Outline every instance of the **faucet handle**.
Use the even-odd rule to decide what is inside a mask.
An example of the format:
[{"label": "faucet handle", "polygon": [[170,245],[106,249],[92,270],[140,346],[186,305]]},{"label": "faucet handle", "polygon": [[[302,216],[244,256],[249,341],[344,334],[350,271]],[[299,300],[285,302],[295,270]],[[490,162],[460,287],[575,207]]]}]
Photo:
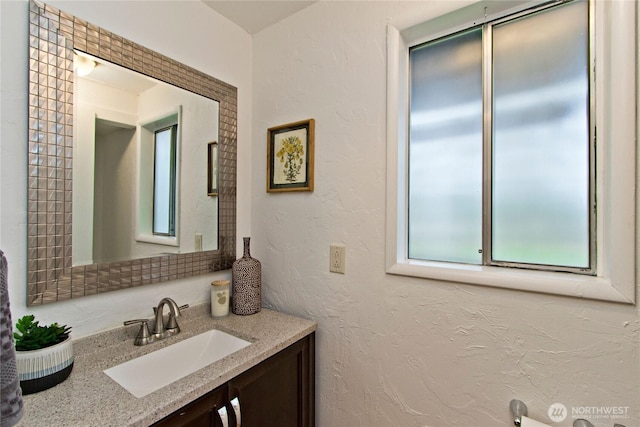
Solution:
[{"label": "faucet handle", "polygon": [[145,319],[136,319],[132,320],[124,321],[124,325],[127,326],[139,323],[141,324],[139,331],[134,341],[134,345],[139,346],[145,345],[150,343],[154,341],[154,337],[150,333],[148,325],[148,321]]},{"label": "faucet handle", "polygon": [[149,320],[145,319],[135,319],[133,320],[128,320],[123,322],[124,326],[127,326],[140,323],[145,323]]}]

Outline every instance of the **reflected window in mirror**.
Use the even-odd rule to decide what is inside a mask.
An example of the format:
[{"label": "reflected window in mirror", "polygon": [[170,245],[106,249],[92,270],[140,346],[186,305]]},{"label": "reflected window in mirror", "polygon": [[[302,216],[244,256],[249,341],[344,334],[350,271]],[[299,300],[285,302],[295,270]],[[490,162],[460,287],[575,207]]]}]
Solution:
[{"label": "reflected window in mirror", "polygon": [[171,126],[154,132],[154,169],[153,224],[153,234],[158,235],[176,237],[176,232],[175,228],[176,218],[176,156],[177,134],[178,125],[175,124]]},{"label": "reflected window in mirror", "polygon": [[[139,129],[138,143],[137,192],[135,245],[138,250],[144,246],[143,242],[156,245],[155,249],[160,252],[180,251],[179,231],[177,226],[181,219],[178,203],[180,192],[177,178],[180,174],[180,165],[178,159],[178,154],[181,147],[182,106],[178,106],[174,111],[140,124]],[[176,249],[165,247],[170,245]]]}]

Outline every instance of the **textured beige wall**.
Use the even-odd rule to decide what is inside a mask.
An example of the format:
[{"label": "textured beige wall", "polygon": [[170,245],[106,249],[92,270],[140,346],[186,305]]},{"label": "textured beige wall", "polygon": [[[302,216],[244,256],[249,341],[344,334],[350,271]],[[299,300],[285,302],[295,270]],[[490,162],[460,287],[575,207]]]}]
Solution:
[{"label": "textured beige wall", "polygon": [[[318,3],[254,36],[254,43],[253,210],[260,213],[252,216],[252,254],[262,261],[265,300],[274,308],[314,319],[319,323],[317,349],[317,418],[319,427],[362,426],[462,426],[491,427],[512,425],[507,404],[514,397],[527,403],[532,417],[548,422],[547,411],[551,403],[560,402],[567,407],[628,407],[628,419],[593,419],[595,425],[640,425],[640,315],[635,306],[385,275],[386,65],[386,23],[402,26],[463,4],[459,2],[326,2]],[[315,186],[314,193],[266,194],[264,189],[266,128],[306,118],[316,119]],[[346,244],[346,275],[329,273],[329,244]],[[568,419],[559,426],[572,425]]]}]

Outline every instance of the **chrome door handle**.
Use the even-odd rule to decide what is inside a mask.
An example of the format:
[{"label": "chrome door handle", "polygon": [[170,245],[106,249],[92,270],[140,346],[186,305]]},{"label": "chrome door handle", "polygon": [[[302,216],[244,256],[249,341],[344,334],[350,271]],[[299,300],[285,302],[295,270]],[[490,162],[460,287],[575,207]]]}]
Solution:
[{"label": "chrome door handle", "polygon": [[230,401],[231,404],[235,414],[237,427],[241,427],[241,414],[239,398],[237,397],[236,397]]},{"label": "chrome door handle", "polygon": [[226,406],[224,406],[217,410],[222,423],[223,427],[229,427],[228,418],[228,416]]}]

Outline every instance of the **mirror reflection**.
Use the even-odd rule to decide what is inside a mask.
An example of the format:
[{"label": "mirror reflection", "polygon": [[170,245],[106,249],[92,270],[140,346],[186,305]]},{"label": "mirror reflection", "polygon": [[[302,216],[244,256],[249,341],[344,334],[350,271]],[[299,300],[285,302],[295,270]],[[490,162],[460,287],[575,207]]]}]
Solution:
[{"label": "mirror reflection", "polygon": [[73,183],[73,266],[141,258],[160,254],[196,252],[217,249],[217,197],[211,197],[210,169],[215,169],[209,154],[211,142],[219,140],[218,129],[219,103],[215,101],[81,52],[74,53],[75,90],[74,94]]},{"label": "mirror reflection", "polygon": [[[31,0],[30,7],[29,70],[29,130],[27,232],[27,307],[202,275],[230,268],[235,260],[236,202],[237,88],[202,72],[55,8]],[[78,87],[99,84],[94,81],[82,81],[74,72],[76,51],[94,56],[82,59],[85,77],[96,76],[107,69],[98,58],[169,84],[161,90],[146,78],[147,88],[133,95],[124,93],[122,87],[78,92]],[[173,92],[178,87],[213,101],[198,106],[182,92]],[[209,142],[216,142],[218,164],[209,168]],[[113,105],[114,98],[127,104],[135,101],[136,107]],[[91,105],[89,109],[74,108],[76,102]],[[189,127],[192,119],[208,125]],[[113,236],[127,230],[125,238]],[[217,195],[209,194],[215,183]],[[74,137],[82,140],[76,145]]]}]

